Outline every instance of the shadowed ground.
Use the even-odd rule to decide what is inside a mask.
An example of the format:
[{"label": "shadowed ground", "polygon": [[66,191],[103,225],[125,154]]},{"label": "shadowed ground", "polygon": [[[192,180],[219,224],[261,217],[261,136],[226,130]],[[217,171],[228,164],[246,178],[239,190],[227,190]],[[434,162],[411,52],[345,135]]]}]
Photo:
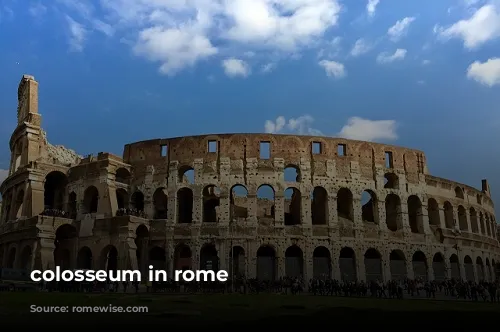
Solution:
[{"label": "shadowed ground", "polygon": [[[414,327],[419,324],[430,327],[431,321],[440,321],[444,324],[467,324],[479,321],[486,322],[500,315],[500,304],[477,302],[414,300],[391,300],[387,299],[276,295],[202,295],[126,294],[42,293],[0,293],[0,321],[27,324],[38,324],[50,322],[54,324],[94,324],[98,322],[120,324],[161,324],[167,326],[214,326],[261,326],[265,324],[293,326],[293,327],[331,324],[335,322],[352,326],[379,324],[403,328],[407,324]],[[149,313],[30,313],[30,305],[45,306],[146,306]]]}]

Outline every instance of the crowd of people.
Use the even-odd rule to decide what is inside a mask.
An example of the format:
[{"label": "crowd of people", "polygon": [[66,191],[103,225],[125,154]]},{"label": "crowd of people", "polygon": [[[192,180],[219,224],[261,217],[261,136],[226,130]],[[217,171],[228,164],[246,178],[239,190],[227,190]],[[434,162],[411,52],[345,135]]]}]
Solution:
[{"label": "crowd of people", "polygon": [[[409,298],[425,298],[434,299],[438,297],[445,299],[455,299],[491,302],[500,302],[500,283],[483,281],[478,283],[471,281],[461,281],[452,279],[437,281],[429,281],[417,279],[392,280],[387,282],[375,281],[341,281],[334,279],[312,279],[307,283],[299,278],[284,277],[274,281],[253,279],[248,279],[242,277],[226,282],[176,282],[172,280],[161,282],[149,282],[145,284],[145,292],[160,293],[228,293],[235,292],[245,294],[274,293],[281,294],[309,294],[319,296],[369,297],[398,299]],[[90,283],[68,282],[40,284],[40,288],[49,291],[76,292],[140,292],[140,282],[98,282]]]},{"label": "crowd of people", "polygon": [[45,209],[41,214],[41,215],[46,216],[55,217],[70,218],[74,218],[75,216],[63,210],[57,209]]},{"label": "crowd of people", "polygon": [[147,215],[146,214],[143,210],[139,210],[134,208],[130,209],[131,208],[121,208],[117,210],[116,215],[117,216],[134,216],[143,218],[147,219]]}]

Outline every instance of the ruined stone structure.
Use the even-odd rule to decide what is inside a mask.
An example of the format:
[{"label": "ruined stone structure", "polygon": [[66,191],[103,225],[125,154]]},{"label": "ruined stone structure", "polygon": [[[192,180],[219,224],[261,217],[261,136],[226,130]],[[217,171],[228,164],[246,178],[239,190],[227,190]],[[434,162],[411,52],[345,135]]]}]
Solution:
[{"label": "ruined stone structure", "polygon": [[324,277],[364,280],[402,278],[442,279],[452,277],[473,280],[492,280],[495,275],[495,265],[500,259],[493,205],[487,181],[483,180],[481,190],[430,175],[423,152],[400,147],[335,138],[262,134],[224,134],[149,140],[126,145],[122,157],[106,153],[84,157],[62,147],[49,145],[41,126],[41,118],[38,112],[37,83],[32,76],[24,76],[19,87],[18,124],[9,142],[12,153],[9,176],[0,187],[3,200],[0,221],[0,259],[4,267],[49,269],[57,265],[71,269],[146,269],[150,264],[171,272],[175,269],[222,269],[251,278],[278,278],[283,276]]}]

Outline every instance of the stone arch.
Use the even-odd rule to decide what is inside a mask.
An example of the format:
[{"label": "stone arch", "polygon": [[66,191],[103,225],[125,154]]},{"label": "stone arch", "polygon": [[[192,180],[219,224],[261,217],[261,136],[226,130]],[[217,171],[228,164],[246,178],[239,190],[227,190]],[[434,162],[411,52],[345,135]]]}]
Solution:
[{"label": "stone arch", "polygon": [[174,266],[176,270],[190,270],[192,266],[192,252],[189,246],[188,246],[184,244],[180,244],[178,245],[177,245],[174,251]]},{"label": "stone arch", "polygon": [[219,269],[219,259],[217,250],[215,245],[213,244],[206,244],[201,248],[200,253],[200,269],[203,270],[209,270],[218,271]]},{"label": "stone arch", "polygon": [[73,260],[72,258],[74,254],[75,242],[77,241],[78,233],[76,227],[69,224],[65,224],[58,227],[55,234],[55,242],[54,240],[55,248],[53,254],[54,258],[54,262],[56,266],[60,266],[62,271],[63,270],[73,269]]},{"label": "stone arch", "polygon": [[47,210],[55,209],[56,210],[63,210],[64,206],[64,199],[67,183],[68,185],[68,180],[67,176],[63,173],[59,171],[52,171],[46,175],[44,185],[44,209]]},{"label": "stone arch", "polygon": [[466,212],[465,208],[461,205],[459,205],[458,208],[458,219],[459,229],[463,231],[468,231],[468,227],[467,220]]},{"label": "stone arch", "polygon": [[141,191],[137,190],[131,195],[131,207],[137,211],[135,212],[144,212],[145,204],[145,199],[144,195]]},{"label": "stone arch", "polygon": [[275,280],[276,278],[277,267],[276,264],[276,252],[271,246],[265,245],[259,248],[257,252],[257,274],[256,276],[258,280]]},{"label": "stone arch", "polygon": [[318,246],[320,247],[316,247],[313,253],[313,277],[316,279],[330,279],[332,275],[331,256],[330,252],[327,248],[323,246]]},{"label": "stone arch", "polygon": [[444,257],[442,253],[439,252],[434,254],[433,259],[432,265],[434,273],[434,279],[438,281],[442,281],[446,279],[447,279],[446,266]]},{"label": "stone arch", "polygon": [[161,187],[156,189],[153,195],[154,214],[153,218],[156,219],[167,219],[168,217],[167,213],[168,209],[168,198],[167,191],[165,188]]},{"label": "stone arch", "polygon": [[439,206],[437,202],[434,198],[429,198],[428,201],[428,206],[427,204],[428,212],[429,224],[433,226],[440,226],[440,219]]},{"label": "stone arch", "polygon": [[230,215],[231,221],[240,220],[238,219],[246,220],[248,217],[248,191],[246,187],[240,184],[236,184],[231,188],[230,193]]},{"label": "stone arch", "polygon": [[88,186],[84,192],[83,209],[84,209],[83,213],[87,214],[90,213],[97,213],[98,209],[99,199],[99,193],[98,189],[94,186]]},{"label": "stone arch", "polygon": [[164,248],[157,246],[153,246],[149,251],[148,257],[149,265],[152,265],[154,270],[166,270],[167,266],[166,265],[166,253]]},{"label": "stone arch", "polygon": [[387,228],[391,231],[396,231],[402,229],[401,210],[401,201],[399,197],[395,194],[388,194],[385,200],[386,222]]},{"label": "stone arch", "polygon": [[476,259],[476,263],[477,279],[480,282],[485,281],[485,271],[483,261],[481,257],[479,255]]},{"label": "stone arch", "polygon": [[232,246],[229,254],[230,260],[230,269],[229,273],[231,278],[238,278],[246,276],[246,266],[245,251],[243,247],[239,246]]},{"label": "stone arch", "polygon": [[32,270],[32,262],[33,254],[31,246],[27,245],[23,248],[23,249],[21,253],[19,267],[20,269],[31,270]]},{"label": "stone arch", "polygon": [[219,208],[220,204],[220,190],[217,186],[213,185],[209,185],[204,187],[202,193],[203,207],[202,222],[217,222],[219,218],[218,213]]},{"label": "stone arch", "polygon": [[408,217],[411,230],[412,233],[422,234],[424,233],[423,220],[423,212],[422,205],[421,201],[419,197],[415,195],[409,196],[407,201],[408,209]]},{"label": "stone arch", "polygon": [[180,184],[187,185],[194,184],[195,171],[192,167],[187,165],[183,165],[178,168],[178,181]]},{"label": "stone arch", "polygon": [[478,232],[479,234],[479,228],[477,214],[476,210],[472,207],[469,210],[470,219],[471,229],[472,232],[477,234]]},{"label": "stone arch", "polygon": [[301,193],[296,187],[290,187],[285,190],[284,195],[284,222],[286,226],[299,225],[301,224]]},{"label": "stone arch", "polygon": [[395,173],[389,172],[384,174],[384,188],[387,189],[398,189],[399,187],[399,178]]},{"label": "stone arch", "polygon": [[257,216],[259,223],[263,223],[265,224],[275,220],[275,192],[273,187],[267,184],[262,184],[257,190]]},{"label": "stone arch", "polygon": [[284,181],[287,182],[300,182],[301,180],[301,175],[300,168],[296,165],[292,164],[288,164],[284,169]]},{"label": "stone arch", "polygon": [[16,258],[17,251],[16,247],[11,247],[8,253],[6,264],[6,267],[11,269],[15,268]]},{"label": "stone arch", "polygon": [[313,189],[312,194],[311,205],[311,209],[312,225],[327,225],[329,218],[329,213],[328,194],[326,190],[322,187],[317,186]]},{"label": "stone arch", "polygon": [[426,255],[421,251],[416,251],[413,255],[412,259],[412,263],[414,274],[415,279],[428,280],[428,268]]},{"label": "stone arch", "polygon": [[364,255],[365,271],[367,281],[383,281],[383,277],[382,258],[381,254],[374,248],[371,248],[366,251]]},{"label": "stone arch", "polygon": [[460,199],[464,199],[464,193],[462,189],[458,186],[457,187],[456,186],[454,190],[455,192],[455,197]]},{"label": "stone arch", "polygon": [[451,274],[451,278],[458,280],[460,280],[461,279],[460,264],[458,256],[456,254],[452,254],[449,259],[450,265]]},{"label": "stone arch", "polygon": [[465,279],[468,281],[473,281],[475,280],[474,273],[474,267],[472,259],[469,255],[467,255],[464,257],[464,261]]},{"label": "stone arch", "polygon": [[365,222],[369,222],[378,224],[378,202],[376,194],[371,190],[364,190],[361,195],[362,213],[362,220]]},{"label": "stone arch", "polygon": [[76,268],[78,269],[89,270],[93,268],[93,257],[92,252],[90,248],[86,246],[84,246],[78,251],[77,260],[77,264]]},{"label": "stone arch", "polygon": [[341,280],[348,281],[357,281],[356,264],[356,258],[355,253],[353,249],[349,247],[345,247],[341,249],[339,257],[339,265],[341,277]]},{"label": "stone arch", "polygon": [[453,207],[450,202],[446,201],[443,206],[444,212],[445,224],[446,228],[453,229],[455,224],[454,217]]},{"label": "stone arch", "polygon": [[101,269],[108,271],[117,271],[118,269],[118,251],[115,246],[111,245],[107,245],[106,247],[102,249],[100,256],[100,263]]},{"label": "stone arch", "polygon": [[125,168],[121,167],[117,169],[115,173],[115,182],[126,184],[126,185],[130,185],[131,175],[131,173]]},{"label": "stone arch", "polygon": [[303,269],[304,262],[303,257],[303,253],[300,247],[296,245],[292,245],[286,249],[285,254],[285,276],[292,278],[303,278],[303,273],[304,267]]},{"label": "stone arch", "polygon": [[337,194],[337,211],[339,219],[342,219],[352,221],[354,220],[353,201],[353,194],[349,189],[345,188],[340,188]]},{"label": "stone arch", "polygon": [[15,202],[15,218],[17,219],[22,217],[23,215],[23,211],[24,193],[25,195],[24,190],[20,190],[17,194]]},{"label": "stone arch", "polygon": [[177,223],[188,224],[193,222],[193,201],[194,195],[193,197],[193,192],[190,188],[185,187],[178,189],[177,196]]},{"label": "stone arch", "polygon": [[389,258],[390,262],[390,266],[391,278],[393,280],[405,280],[407,277],[407,273],[406,258],[404,254],[401,250],[396,249],[391,251]]},{"label": "stone arch", "polygon": [[122,188],[120,188],[116,190],[117,208],[120,210],[129,208],[129,196],[128,192],[124,189]]}]

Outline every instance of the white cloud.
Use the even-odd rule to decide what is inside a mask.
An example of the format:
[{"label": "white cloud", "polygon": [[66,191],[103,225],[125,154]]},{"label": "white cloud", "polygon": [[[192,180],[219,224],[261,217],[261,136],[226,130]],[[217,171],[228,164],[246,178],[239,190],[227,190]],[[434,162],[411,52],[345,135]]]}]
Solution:
[{"label": "white cloud", "polygon": [[485,5],[474,11],[470,18],[468,19],[461,20],[446,28],[437,26],[434,30],[440,38],[446,40],[454,38],[463,39],[464,47],[468,49],[474,49],[489,41],[493,40],[500,37],[500,2],[496,1]]},{"label": "white cloud", "polygon": [[38,17],[42,16],[46,13],[47,9],[46,7],[39,2],[36,3],[32,4],[31,4],[28,11],[29,11],[29,14],[34,17]]},{"label": "white cloud", "polygon": [[431,63],[431,61],[427,59],[423,59],[425,60],[422,60],[422,65],[427,65]]},{"label": "white cloud", "polygon": [[276,64],[274,63],[268,63],[261,66],[261,72],[264,73],[268,73],[272,71],[276,68]]},{"label": "white cloud", "polygon": [[399,137],[396,132],[397,124],[395,120],[370,120],[357,117],[352,117],[348,119],[348,123],[343,127],[339,133],[339,136],[349,139],[352,139],[366,141],[391,140],[395,140]]},{"label": "white cloud", "polygon": [[407,53],[407,49],[398,49],[392,54],[391,54],[387,52],[383,52],[378,55],[376,61],[380,64],[385,64],[404,59]]},{"label": "white cloud", "polygon": [[5,169],[0,169],[0,184],[7,178],[9,171]]},{"label": "white cloud", "polygon": [[70,16],[66,15],[66,21],[68,25],[69,31],[69,45],[71,51],[79,52],[83,51],[85,39],[86,39],[87,31],[83,25],[77,22],[73,19]]},{"label": "white cloud", "polygon": [[342,48],[341,46],[342,38],[338,36],[327,42],[323,45],[323,46],[319,51],[317,56],[319,57],[317,58],[322,58],[326,57],[329,58],[333,58],[338,56]]},{"label": "white cloud", "polygon": [[368,14],[370,17],[375,15],[377,5],[379,4],[379,0],[368,0],[368,2],[366,6],[366,10]]},{"label": "white cloud", "polygon": [[286,123],[286,120],[284,116],[280,116],[274,121],[270,120],[266,120],[264,125],[266,134],[267,133],[278,133],[282,131],[285,127]]},{"label": "white cloud", "polygon": [[[396,121],[392,120],[370,120],[357,117],[351,117],[337,135],[349,139],[353,139],[366,141],[389,140],[395,140],[399,137],[396,132],[397,126]],[[270,120],[266,120],[264,127],[266,133],[293,133],[306,135],[325,136],[320,130],[314,128],[313,125],[315,119],[311,116],[307,114],[294,118],[287,119],[283,116],[279,116],[275,121]]]},{"label": "white cloud", "polygon": [[426,84],[425,83],[425,81],[423,80],[419,80],[418,79],[417,84],[422,85]]},{"label": "white cloud", "polygon": [[[217,55],[226,57],[243,58],[245,53],[271,57],[276,53],[299,56],[302,51],[311,47],[320,47],[320,41],[331,28],[337,25],[342,8],[338,0],[163,0],[102,0],[93,2],[66,0],[58,0],[57,4],[89,30],[97,30],[109,36],[117,35],[117,39],[130,41],[136,54],[151,61],[158,62],[162,73],[172,75],[205,59]],[[275,62],[268,58],[266,62]]]},{"label": "white cloud", "polygon": [[343,64],[335,61],[325,60],[321,60],[318,64],[324,69],[326,74],[328,77],[339,78],[346,77],[347,73]]},{"label": "white cloud", "polygon": [[217,50],[205,36],[198,34],[194,30],[173,28],[167,29],[160,27],[154,27],[141,31],[138,41],[134,48],[135,53],[153,61],[157,61],[161,63],[160,72],[169,75],[175,75],[179,70],[192,66],[197,62],[216,54]]},{"label": "white cloud", "polygon": [[410,24],[416,19],[413,17],[406,17],[401,20],[398,20],[393,26],[388,29],[387,33],[389,37],[393,42],[397,42],[398,41],[407,34]]},{"label": "white cloud", "polygon": [[275,121],[269,120],[265,120],[264,128],[266,133],[284,133],[282,132],[296,133],[302,135],[306,135],[323,136],[322,132],[312,127],[314,120],[312,116],[306,114],[295,118],[291,118],[287,121],[284,116],[279,116]]},{"label": "white cloud", "polygon": [[476,61],[469,66],[467,70],[467,77],[489,87],[499,84],[500,86],[500,58],[492,58],[482,63]]},{"label": "white cloud", "polygon": [[250,67],[245,61],[238,59],[234,58],[230,58],[222,61],[222,65],[224,69],[225,74],[230,77],[247,77],[250,73]]},{"label": "white cloud", "polygon": [[351,55],[356,57],[357,56],[364,54],[370,51],[372,47],[373,46],[369,44],[363,39],[361,38],[357,40],[356,41],[350,53]]}]

